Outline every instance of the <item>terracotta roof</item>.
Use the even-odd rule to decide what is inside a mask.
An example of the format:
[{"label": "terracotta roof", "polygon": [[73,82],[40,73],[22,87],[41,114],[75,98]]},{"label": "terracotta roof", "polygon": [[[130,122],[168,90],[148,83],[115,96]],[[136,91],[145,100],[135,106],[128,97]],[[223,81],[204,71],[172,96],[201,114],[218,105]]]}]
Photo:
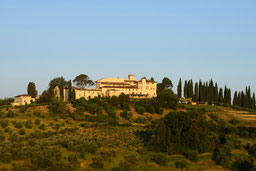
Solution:
[{"label": "terracotta roof", "polygon": [[99,82],[102,84],[113,84],[126,85],[130,85],[128,83],[122,82]]},{"label": "terracotta roof", "polygon": [[31,97],[30,95],[26,94],[23,94],[15,96],[16,97],[26,96],[30,96]]},{"label": "terracotta roof", "polygon": [[131,88],[138,89],[138,87],[136,86],[104,86],[100,88]]},{"label": "terracotta roof", "polygon": [[93,91],[102,91],[100,89],[86,88],[79,88],[73,87],[73,89],[80,90]]}]

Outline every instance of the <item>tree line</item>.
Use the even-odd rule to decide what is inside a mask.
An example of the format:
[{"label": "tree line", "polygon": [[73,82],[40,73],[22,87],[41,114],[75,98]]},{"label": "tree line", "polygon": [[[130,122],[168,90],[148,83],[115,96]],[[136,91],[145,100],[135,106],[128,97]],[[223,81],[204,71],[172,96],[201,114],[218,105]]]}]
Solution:
[{"label": "tree line", "polygon": [[212,79],[208,82],[209,81],[203,82],[200,80],[198,83],[197,81],[194,85],[192,78],[191,80],[185,80],[183,88],[182,87],[182,82],[180,78],[177,88],[177,94],[180,99],[182,96],[182,89],[183,91],[183,97],[186,98],[192,98],[195,102],[213,104],[227,104],[231,105],[231,89],[226,86],[224,88],[218,88],[218,83],[216,82],[214,83]]},{"label": "tree line", "polygon": [[177,88],[177,95],[180,99],[182,96],[182,92],[184,98],[192,98],[193,102],[203,103],[207,102],[209,104],[221,105],[224,104],[233,105],[246,108],[255,109],[256,107],[255,93],[251,93],[251,89],[250,86],[246,86],[246,88],[245,92],[243,91],[234,91],[233,102],[231,96],[232,93],[230,88],[229,88],[225,85],[224,89],[222,88],[218,88],[218,83],[216,82],[214,83],[212,79],[208,82],[203,82],[200,80],[199,82],[193,83],[193,79],[187,80],[185,80],[183,88],[182,85],[182,81],[180,78],[179,81]]}]

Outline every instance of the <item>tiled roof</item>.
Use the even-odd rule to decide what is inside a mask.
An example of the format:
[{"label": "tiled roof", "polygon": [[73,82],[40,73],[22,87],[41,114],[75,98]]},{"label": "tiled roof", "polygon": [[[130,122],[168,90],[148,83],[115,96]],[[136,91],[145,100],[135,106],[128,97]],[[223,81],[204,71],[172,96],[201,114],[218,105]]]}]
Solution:
[{"label": "tiled roof", "polygon": [[23,94],[15,96],[16,97],[27,96],[31,96],[27,94]]}]

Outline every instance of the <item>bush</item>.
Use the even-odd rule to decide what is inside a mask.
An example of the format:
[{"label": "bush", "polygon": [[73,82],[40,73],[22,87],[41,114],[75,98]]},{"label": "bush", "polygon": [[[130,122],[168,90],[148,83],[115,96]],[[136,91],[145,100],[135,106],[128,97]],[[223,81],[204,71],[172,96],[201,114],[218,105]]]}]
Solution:
[{"label": "bush", "polygon": [[26,133],[25,129],[20,129],[18,132],[19,135],[25,135]]},{"label": "bush", "polygon": [[231,165],[231,149],[223,148],[219,149],[216,149],[214,150],[212,159],[214,160],[216,164],[219,164],[223,166],[224,167],[229,168]]},{"label": "bush", "polygon": [[153,155],[152,157],[152,161],[153,161],[157,164],[162,166],[166,165],[166,161],[167,159],[165,158],[167,157],[161,154],[156,154],[158,155]]},{"label": "bush", "polygon": [[118,167],[115,167],[111,170],[114,171],[133,171],[134,170],[131,163],[130,163],[126,161],[122,162],[120,162]]},{"label": "bush", "polygon": [[199,154],[197,150],[193,150],[195,151],[190,151],[186,153],[185,154],[184,156],[189,160],[193,162],[195,162],[199,161]]},{"label": "bush", "polygon": [[136,155],[127,155],[129,156],[125,156],[125,160],[133,165],[136,165],[137,161],[137,159]]},{"label": "bush", "polygon": [[66,105],[64,101],[60,100],[57,98],[53,98],[50,104],[49,105],[49,111],[53,114],[63,114],[65,111],[65,107]]},{"label": "bush", "polygon": [[8,125],[8,120],[1,119],[0,122],[0,126],[1,124],[2,128],[6,128]]},{"label": "bush", "polygon": [[27,120],[24,124],[24,125],[27,129],[31,129],[32,127],[32,121],[31,120]]},{"label": "bush", "polygon": [[15,117],[15,113],[11,110],[10,109],[7,113],[6,117],[9,118],[14,118]]},{"label": "bush", "polygon": [[45,124],[41,124],[39,127],[40,130],[45,130],[46,126]]},{"label": "bush", "polygon": [[244,171],[251,171],[256,169],[254,164],[254,160],[251,156],[247,156],[243,155],[244,156],[239,156],[239,157],[234,160],[236,161],[232,164],[232,168],[235,170]]},{"label": "bush", "polygon": [[137,117],[135,120],[136,123],[144,124],[147,123],[147,119],[143,117]]},{"label": "bush", "polygon": [[127,119],[127,116],[128,114],[126,110],[124,110],[124,111],[120,113],[120,115],[122,118]]},{"label": "bush", "polygon": [[40,123],[41,123],[39,119],[36,119],[34,122],[35,125],[40,125]]},{"label": "bush", "polygon": [[101,169],[105,168],[104,167],[104,165],[101,158],[94,158],[92,163],[90,163],[90,166],[94,168]]},{"label": "bush", "polygon": [[12,154],[8,152],[5,152],[1,154],[0,160],[4,163],[10,163],[12,158]]},{"label": "bush", "polygon": [[247,150],[249,154],[255,158],[256,158],[256,144],[254,144],[250,146],[249,147]]},{"label": "bush", "polygon": [[20,122],[16,122],[15,124],[15,128],[18,128],[19,129],[23,127],[22,123]]},{"label": "bush", "polygon": [[137,107],[136,112],[139,114],[143,115],[145,112],[145,108],[143,107]]},{"label": "bush", "polygon": [[183,160],[179,160],[175,162],[175,167],[178,169],[180,169],[184,170],[186,168],[188,163],[187,162],[185,159],[181,159]]}]

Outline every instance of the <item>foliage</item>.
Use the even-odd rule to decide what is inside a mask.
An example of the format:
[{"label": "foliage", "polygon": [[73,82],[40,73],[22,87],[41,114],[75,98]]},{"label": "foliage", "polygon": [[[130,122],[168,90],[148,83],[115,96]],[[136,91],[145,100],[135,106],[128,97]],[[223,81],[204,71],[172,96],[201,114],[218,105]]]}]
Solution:
[{"label": "foliage", "polygon": [[166,160],[167,160],[166,156],[161,154],[156,154],[158,155],[154,155],[153,154],[152,159],[156,164],[163,166],[166,165]]},{"label": "foliage", "polygon": [[83,74],[81,74],[77,76],[73,81],[78,87],[85,88],[85,86],[89,85],[90,86],[94,85],[94,82],[91,80],[90,79],[87,75]]},{"label": "foliage", "polygon": [[52,102],[49,104],[49,111],[53,114],[63,114],[65,111],[65,106],[66,106],[64,101],[62,100],[57,99],[59,98],[54,98],[50,101]]},{"label": "foliage", "polygon": [[197,150],[191,150],[193,151],[189,151],[185,153],[184,152],[184,156],[189,160],[193,162],[195,162],[199,161],[199,154]]},{"label": "foliage", "polygon": [[29,83],[27,87],[27,91],[28,95],[29,95],[33,98],[35,98],[37,96],[38,92],[37,93],[36,87],[34,82],[29,82]]},{"label": "foliage", "polygon": [[157,98],[161,106],[164,108],[177,109],[178,105],[178,97],[174,94],[172,90],[168,89],[167,89],[165,90],[164,90],[159,93],[158,94]]},{"label": "foliage", "polygon": [[15,117],[15,113],[11,110],[10,109],[7,113],[6,117],[9,118],[14,118]]},{"label": "foliage", "polygon": [[197,150],[201,153],[203,152],[207,152],[211,150],[209,132],[208,123],[203,115],[197,112],[192,111],[190,112],[171,112],[162,120],[161,120],[156,129],[156,135],[154,139],[153,137],[150,143],[149,147],[154,150],[166,152],[170,154],[181,153],[187,152],[189,150]]},{"label": "foliage", "polygon": [[240,156],[236,158],[234,164],[233,162],[232,167],[234,170],[243,171],[252,171],[256,169],[255,165],[254,164],[254,160],[251,156],[245,155],[241,155],[243,156]]},{"label": "foliage", "polygon": [[180,160],[179,160],[175,162],[175,165],[177,169],[182,169],[182,170],[186,168],[188,164],[186,160],[184,159]]}]

